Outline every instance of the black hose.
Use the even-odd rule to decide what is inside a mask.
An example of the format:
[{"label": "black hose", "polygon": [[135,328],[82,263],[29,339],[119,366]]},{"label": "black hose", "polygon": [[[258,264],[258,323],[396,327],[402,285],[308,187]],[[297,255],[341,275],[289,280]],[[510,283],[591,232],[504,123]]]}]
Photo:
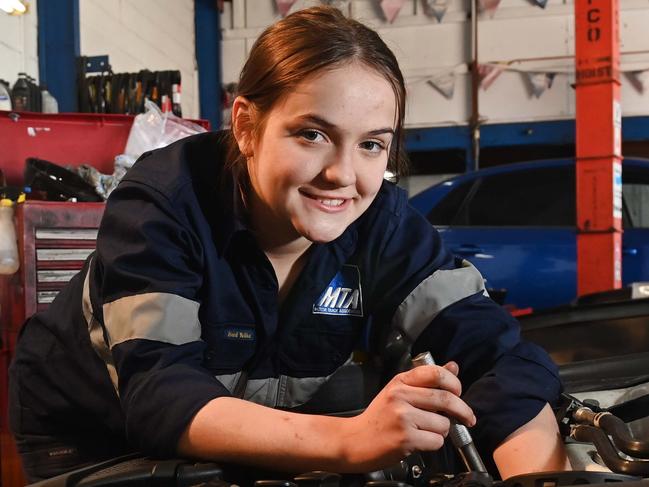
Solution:
[{"label": "black hose", "polygon": [[618,449],[629,456],[646,459],[649,459],[649,441],[643,441],[633,437],[626,423],[616,416],[608,412],[595,413],[588,408],[580,408],[574,412],[573,417],[579,422],[601,428],[604,432],[612,437],[613,442]]},{"label": "black hose", "polygon": [[605,432],[611,436],[614,443],[621,451],[630,456],[646,459],[649,459],[649,442],[636,439],[633,437],[627,425],[619,418],[611,414],[604,414],[599,421],[600,426]]},{"label": "black hose", "polygon": [[612,442],[603,430],[594,426],[581,424],[573,427],[571,433],[571,437],[577,441],[593,443],[606,466],[614,472],[645,477],[649,476],[649,461],[635,460],[637,461],[627,460],[620,457]]}]

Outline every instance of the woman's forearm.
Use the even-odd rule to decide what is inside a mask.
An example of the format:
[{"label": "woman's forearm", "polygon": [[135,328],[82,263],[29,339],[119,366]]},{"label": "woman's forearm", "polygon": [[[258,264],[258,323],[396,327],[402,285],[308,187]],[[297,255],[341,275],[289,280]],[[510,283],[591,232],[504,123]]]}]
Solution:
[{"label": "woman's forearm", "polygon": [[546,405],[537,416],[508,436],[502,444],[498,446],[494,452],[494,460],[503,479],[522,474],[536,472],[570,470],[571,468],[555,417],[550,406]]},{"label": "woman's forearm", "polygon": [[461,386],[456,376],[457,366],[452,364],[447,367],[427,366],[419,367],[395,376],[374,399],[362,414],[349,418],[301,414],[273,409],[246,401],[229,397],[222,397],[212,400],[197,413],[180,439],[178,446],[179,454],[190,457],[255,465],[289,471],[329,470],[342,473],[371,471],[392,466],[416,450],[427,451],[436,450],[442,446],[450,424],[448,416],[470,426],[476,422],[473,412],[460,398]]},{"label": "woman's forearm", "polygon": [[283,470],[295,471],[322,470],[341,471],[344,460],[339,438],[343,419],[327,416],[299,414],[273,409],[242,400],[228,397],[221,397],[210,402],[197,413],[180,440],[178,448],[181,455],[190,457],[254,465]]}]

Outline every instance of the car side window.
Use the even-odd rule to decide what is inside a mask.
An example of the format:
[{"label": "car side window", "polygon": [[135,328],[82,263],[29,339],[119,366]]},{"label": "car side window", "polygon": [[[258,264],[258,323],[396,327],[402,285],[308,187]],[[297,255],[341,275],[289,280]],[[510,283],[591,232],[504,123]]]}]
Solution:
[{"label": "car side window", "polygon": [[428,221],[434,225],[446,226],[454,224],[454,218],[457,213],[462,207],[468,193],[475,181],[469,181],[460,185],[453,189],[430,211],[427,216]]},{"label": "car side window", "polygon": [[533,226],[558,227],[575,226],[576,219],[575,198],[575,184],[574,167],[553,167],[498,174],[483,178],[474,194],[463,210],[464,215],[458,215],[458,223],[473,226]]},{"label": "car side window", "polygon": [[642,171],[635,168],[625,168],[623,175],[623,200],[625,213],[625,226],[635,228],[649,228],[649,171]]}]

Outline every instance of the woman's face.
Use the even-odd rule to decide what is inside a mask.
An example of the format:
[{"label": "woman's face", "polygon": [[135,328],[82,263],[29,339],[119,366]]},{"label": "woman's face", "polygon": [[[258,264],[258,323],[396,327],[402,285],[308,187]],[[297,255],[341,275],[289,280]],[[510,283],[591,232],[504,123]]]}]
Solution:
[{"label": "woman's face", "polygon": [[247,160],[253,194],[249,195],[253,228],[267,242],[287,243],[302,237],[314,242],[328,242],[335,239],[368,208],[380,188],[386,167],[396,121],[396,100],[391,84],[375,71],[360,64],[352,64],[319,72],[301,83],[273,108],[266,118],[264,130],[253,144],[253,149]]}]

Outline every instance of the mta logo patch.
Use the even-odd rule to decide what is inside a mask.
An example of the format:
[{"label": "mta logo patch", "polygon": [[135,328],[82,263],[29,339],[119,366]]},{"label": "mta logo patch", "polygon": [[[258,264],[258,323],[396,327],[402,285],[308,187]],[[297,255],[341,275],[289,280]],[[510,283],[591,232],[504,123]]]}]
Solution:
[{"label": "mta logo patch", "polygon": [[363,316],[362,299],[362,292],[360,278],[360,272],[357,266],[349,265],[344,265],[342,269],[337,273],[323,293],[319,297],[313,306],[313,314],[319,314],[334,315]]}]

